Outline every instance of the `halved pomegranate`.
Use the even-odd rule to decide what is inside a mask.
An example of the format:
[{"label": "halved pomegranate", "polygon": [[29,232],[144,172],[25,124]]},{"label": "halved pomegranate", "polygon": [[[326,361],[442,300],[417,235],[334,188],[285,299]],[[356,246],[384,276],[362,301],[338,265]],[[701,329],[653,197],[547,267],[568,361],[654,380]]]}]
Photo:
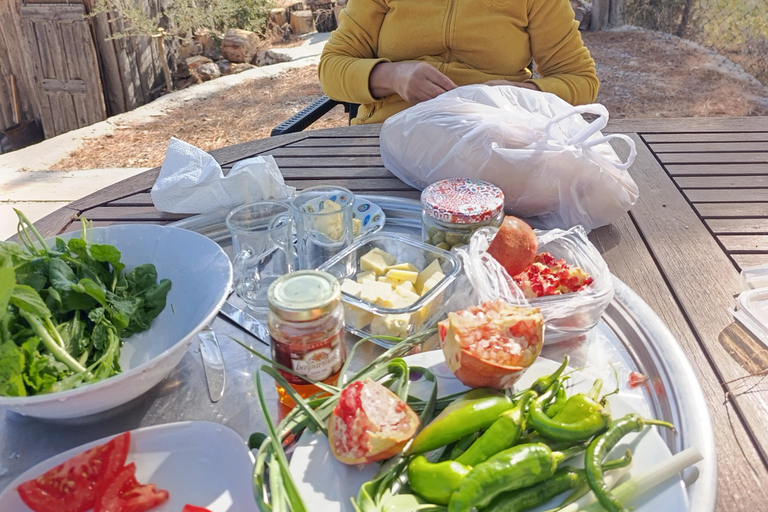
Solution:
[{"label": "halved pomegranate", "polygon": [[497,389],[503,389],[511,387],[538,356],[542,349],[544,321],[539,309],[511,305],[500,299],[460,311],[448,314],[448,318],[438,323],[439,340],[448,366],[460,381],[470,387],[489,387]]},{"label": "halved pomegranate", "polygon": [[343,390],[329,420],[328,436],[331,449],[334,455],[340,462],[352,465],[372,462],[391,457],[400,451],[408,440],[414,436],[419,425],[419,418],[411,408],[389,389],[374,381],[367,379],[363,381],[356,381]]}]

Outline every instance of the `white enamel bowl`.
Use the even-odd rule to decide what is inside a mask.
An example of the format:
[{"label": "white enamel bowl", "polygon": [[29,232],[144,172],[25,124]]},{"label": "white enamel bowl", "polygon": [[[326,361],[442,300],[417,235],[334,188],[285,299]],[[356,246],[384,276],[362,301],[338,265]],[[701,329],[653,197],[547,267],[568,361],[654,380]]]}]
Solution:
[{"label": "white enamel bowl", "polygon": [[[121,405],[143,394],[164,379],[182,359],[196,334],[215,317],[227,297],[232,281],[231,261],[217,243],[198,233],[178,228],[143,224],[103,227],[90,230],[90,242],[112,244],[120,250],[127,271],[140,264],[152,263],[156,266],[159,279],[168,278],[172,283],[165,308],[148,330],[126,339],[121,351],[120,364],[123,371],[119,374],[104,380],[67,391],[24,397],[0,397],[0,406],[27,416],[55,419],[76,418],[98,413]],[[65,240],[80,236],[79,231],[59,236]]]}]

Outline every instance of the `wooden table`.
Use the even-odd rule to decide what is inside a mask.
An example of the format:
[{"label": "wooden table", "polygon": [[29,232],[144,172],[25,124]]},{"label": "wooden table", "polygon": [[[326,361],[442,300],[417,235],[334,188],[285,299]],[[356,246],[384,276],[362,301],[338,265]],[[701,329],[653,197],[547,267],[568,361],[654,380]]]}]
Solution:
[{"label": "wooden table", "polygon": [[[610,123],[607,131],[626,133],[637,142],[638,156],[630,172],[640,187],[641,197],[631,212],[613,224],[594,231],[591,237],[606,259],[613,273],[635,290],[668,325],[688,357],[707,398],[717,442],[719,471],[718,510],[755,512],[768,506],[768,382],[761,379],[768,371],[768,350],[735,323],[729,311],[743,287],[737,271],[742,267],[768,262],[768,118],[704,118],[690,119],[621,120]],[[345,186],[359,193],[380,194],[417,198],[420,193],[401,182],[382,166],[378,140],[380,125],[303,132],[245,143],[211,152],[226,170],[239,160],[263,153],[275,156],[288,184],[301,188],[321,183]],[[92,194],[42,219],[37,225],[45,237],[80,227],[75,221],[83,214],[97,225],[132,222],[164,223],[185,217],[156,211],[148,194],[159,172],[156,168]]]}]

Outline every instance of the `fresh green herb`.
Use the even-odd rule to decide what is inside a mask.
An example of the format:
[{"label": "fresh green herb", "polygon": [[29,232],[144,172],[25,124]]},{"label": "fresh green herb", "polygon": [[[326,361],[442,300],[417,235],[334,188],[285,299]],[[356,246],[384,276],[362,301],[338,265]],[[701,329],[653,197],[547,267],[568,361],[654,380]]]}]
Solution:
[{"label": "fresh green herb", "polygon": [[151,264],[140,265],[125,274],[120,251],[112,245],[88,243],[89,224],[83,219],[81,237],[67,242],[57,238],[52,248],[23,213],[17,210],[19,222],[17,231],[23,246],[10,242],[0,242],[0,396],[25,396],[65,390],[112,376],[120,372],[119,359],[122,338],[146,330],[164,308],[171,283],[166,279],[158,281],[156,268]]}]

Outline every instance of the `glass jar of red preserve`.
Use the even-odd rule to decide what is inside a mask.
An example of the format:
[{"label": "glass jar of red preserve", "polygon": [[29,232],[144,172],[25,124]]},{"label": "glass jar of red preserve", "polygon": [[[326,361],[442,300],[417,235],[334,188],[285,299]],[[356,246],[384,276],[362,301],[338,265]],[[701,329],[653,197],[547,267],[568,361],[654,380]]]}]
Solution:
[{"label": "glass jar of red preserve", "polygon": [[[336,383],[342,366],[346,358],[346,352],[343,309],[339,284],[335,277],[325,272],[314,270],[304,270],[281,276],[269,287],[268,294],[269,313],[268,318],[272,359],[276,362],[291,369],[295,372],[315,381],[321,381],[332,385]],[[305,379],[278,369],[295,391],[304,398],[319,392],[319,388]],[[278,385],[278,392],[281,402],[291,407],[296,405],[285,389]]]}]

